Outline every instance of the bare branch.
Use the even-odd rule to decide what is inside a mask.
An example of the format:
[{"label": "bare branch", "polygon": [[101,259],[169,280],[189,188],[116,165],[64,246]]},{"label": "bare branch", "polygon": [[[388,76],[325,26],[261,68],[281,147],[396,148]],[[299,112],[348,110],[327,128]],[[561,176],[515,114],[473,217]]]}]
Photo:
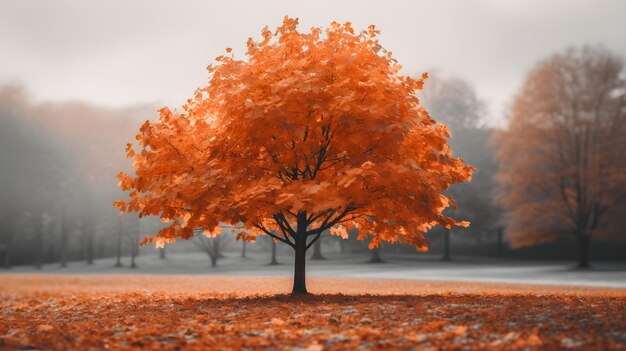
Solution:
[{"label": "bare branch", "polygon": [[290,241],[288,239],[284,239],[278,236],[273,234],[260,224],[255,224],[255,227],[263,231],[265,234],[270,236],[290,246],[295,249],[295,245]]},{"label": "bare branch", "polygon": [[327,229],[328,229],[339,223],[348,214],[353,211],[357,209],[353,204],[349,204],[341,213],[331,220],[332,216],[335,214],[336,210],[334,210],[328,215],[320,226],[316,229],[307,232],[307,236],[312,235],[316,235]]}]

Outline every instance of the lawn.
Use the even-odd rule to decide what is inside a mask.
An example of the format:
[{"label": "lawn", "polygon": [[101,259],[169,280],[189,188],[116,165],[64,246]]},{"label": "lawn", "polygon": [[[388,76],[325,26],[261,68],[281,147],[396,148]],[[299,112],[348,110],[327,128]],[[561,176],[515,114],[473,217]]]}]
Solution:
[{"label": "lawn", "polygon": [[283,294],[290,289],[290,279],[285,277],[130,275],[62,275],[0,274],[0,292],[2,316],[0,320],[0,349],[55,349],[59,350],[112,349],[246,349],[259,350],[412,349],[563,349],[614,350],[626,349],[626,289],[509,284],[314,277],[309,280],[310,296],[292,296]]}]

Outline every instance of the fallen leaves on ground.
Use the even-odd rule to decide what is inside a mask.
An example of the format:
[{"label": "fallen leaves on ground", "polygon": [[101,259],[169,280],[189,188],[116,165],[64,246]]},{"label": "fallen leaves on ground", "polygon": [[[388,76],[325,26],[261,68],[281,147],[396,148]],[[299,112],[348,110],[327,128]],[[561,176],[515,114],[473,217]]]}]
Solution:
[{"label": "fallen leaves on ground", "polygon": [[0,275],[0,349],[53,349],[64,350],[107,349],[196,349],[305,350],[374,349],[513,350],[524,349],[533,350],[578,349],[599,350],[626,350],[626,291],[618,289],[579,288],[504,284],[327,278],[311,278],[309,283],[313,296],[292,296],[279,293],[289,291],[289,279],[272,277],[162,276],[96,276]]}]

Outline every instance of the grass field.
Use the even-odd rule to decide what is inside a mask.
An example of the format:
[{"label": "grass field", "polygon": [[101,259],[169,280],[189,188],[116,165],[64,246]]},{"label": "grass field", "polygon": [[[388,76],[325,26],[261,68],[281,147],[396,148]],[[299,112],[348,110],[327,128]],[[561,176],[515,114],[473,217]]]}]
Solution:
[{"label": "grass field", "polygon": [[479,349],[507,350],[530,349],[552,350],[561,349],[614,350],[626,349],[626,289],[489,283],[481,282],[452,282],[314,277],[308,280],[311,296],[287,296],[291,281],[288,277],[167,275],[57,275],[13,274],[1,276],[0,292],[2,316],[0,320],[0,349],[44,349],[67,350],[104,349],[250,349],[255,350],[414,349],[442,349],[446,350]]}]

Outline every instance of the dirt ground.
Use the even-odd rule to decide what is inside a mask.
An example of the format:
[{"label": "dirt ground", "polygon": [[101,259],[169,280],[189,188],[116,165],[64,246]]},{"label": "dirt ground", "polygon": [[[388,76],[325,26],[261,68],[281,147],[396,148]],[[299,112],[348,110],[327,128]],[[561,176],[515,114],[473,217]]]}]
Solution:
[{"label": "dirt ground", "polygon": [[53,275],[13,274],[0,276],[0,349],[42,349],[63,350],[120,349],[311,350],[369,349],[498,350],[554,350],[559,349],[626,350],[626,289],[464,282],[334,278],[314,277],[308,280],[311,296],[289,296],[290,278],[280,277],[158,275]]}]

